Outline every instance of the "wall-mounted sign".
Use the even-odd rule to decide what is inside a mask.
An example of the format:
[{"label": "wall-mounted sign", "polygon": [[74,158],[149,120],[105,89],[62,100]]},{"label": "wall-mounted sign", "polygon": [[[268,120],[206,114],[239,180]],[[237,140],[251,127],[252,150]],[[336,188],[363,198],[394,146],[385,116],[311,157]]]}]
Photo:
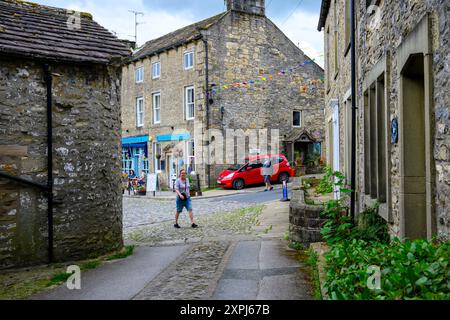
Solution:
[{"label": "wall-mounted sign", "polygon": [[394,118],[391,123],[391,140],[392,144],[397,144],[398,142],[398,119],[396,118]]}]

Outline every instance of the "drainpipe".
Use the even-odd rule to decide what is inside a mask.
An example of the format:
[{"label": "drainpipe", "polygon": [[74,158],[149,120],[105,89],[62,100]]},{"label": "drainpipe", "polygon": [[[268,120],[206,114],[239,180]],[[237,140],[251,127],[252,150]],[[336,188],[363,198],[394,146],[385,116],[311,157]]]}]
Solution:
[{"label": "drainpipe", "polygon": [[351,75],[352,107],[352,111],[351,150],[352,153],[351,158],[351,193],[350,214],[353,221],[355,220],[356,196],[356,131],[356,127],[357,107],[356,102],[357,98],[356,81],[356,19],[355,4],[355,0],[351,0]]},{"label": "drainpipe", "polygon": [[[207,133],[208,133],[210,126],[210,118],[209,97],[210,92],[209,87],[209,55],[208,44],[207,40],[203,37],[202,36],[202,40],[204,44],[205,50],[205,82],[206,94],[205,98],[206,114],[206,129]],[[209,149],[210,145],[209,136],[208,137],[208,155],[207,172],[208,188],[211,188],[211,169],[209,155]]]},{"label": "drainpipe", "polygon": [[53,262],[53,195],[53,157],[52,150],[53,152],[52,139],[52,76],[49,69],[49,65],[45,63],[44,68],[44,76],[46,85],[47,93],[47,160],[47,186],[48,210],[47,214],[48,222],[48,259],[49,263]]}]

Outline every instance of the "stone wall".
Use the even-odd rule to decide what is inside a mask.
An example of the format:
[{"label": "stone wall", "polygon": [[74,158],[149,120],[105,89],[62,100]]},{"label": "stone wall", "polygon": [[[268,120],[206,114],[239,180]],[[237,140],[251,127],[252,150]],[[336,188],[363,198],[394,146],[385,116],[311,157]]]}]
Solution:
[{"label": "stone wall", "polygon": [[[281,140],[293,131],[293,110],[302,111],[302,127],[311,132],[319,132],[324,141],[323,100],[323,84],[319,82],[316,86],[309,85],[309,81],[323,78],[323,71],[316,63],[308,63],[301,67],[304,62],[315,57],[308,57],[283,34],[267,17],[232,11],[218,23],[208,30],[203,32],[210,45],[210,83],[217,87],[232,84],[260,80],[261,84],[252,84],[247,88],[238,87],[221,90],[212,96],[214,101],[211,107],[211,127],[224,132],[228,129],[269,129],[280,129],[280,153],[282,146]],[[301,86],[308,86],[308,93],[301,93]],[[286,75],[277,74],[282,70],[286,70]],[[265,77],[268,81],[262,81],[260,77]],[[222,118],[222,109],[224,113]]]},{"label": "stone wall", "polygon": [[323,241],[320,231],[326,220],[319,215],[325,210],[323,206],[306,205],[304,197],[304,190],[294,188],[290,205],[289,226],[289,236],[291,240],[308,245],[308,244]]},{"label": "stone wall", "polygon": [[[120,186],[120,68],[96,66],[81,66],[58,64],[50,66],[53,76],[53,152],[54,197],[61,202],[54,205],[54,256],[57,261],[94,257],[119,248],[123,245],[122,234],[122,202]],[[0,147],[4,147],[0,155],[0,171],[44,184],[47,182],[47,160],[46,89],[42,65],[28,60],[1,58],[0,65]],[[45,193],[0,178],[0,268],[29,265],[47,262],[47,199]],[[20,149],[21,153],[14,153],[9,145]]]},{"label": "stone wall", "polygon": [[[431,197],[434,208],[429,223],[436,234],[446,236],[450,230],[450,156],[449,148],[450,142],[450,120],[448,86],[450,53],[449,44],[450,34],[449,15],[450,5],[448,1],[442,0],[424,1],[420,0],[402,1],[379,1],[374,15],[368,12],[365,0],[357,1],[357,52],[358,94],[357,98],[358,110],[358,129],[357,188],[360,211],[367,204],[371,204],[374,200],[366,201],[364,186],[364,129],[364,92],[373,71],[379,66],[380,62],[386,59],[387,95],[387,102],[389,127],[393,118],[400,116],[400,68],[397,64],[399,49],[427,14],[432,24],[428,35],[432,50],[431,84],[432,88],[432,107],[430,145],[432,159],[429,163],[431,174],[430,180],[432,193]],[[326,85],[330,87],[325,98],[327,121],[331,116],[330,102],[333,98],[339,100],[340,120],[341,170],[344,170],[345,146],[344,104],[350,88],[350,56],[347,52],[347,45],[345,41],[345,0],[338,0],[336,10],[332,1],[324,30],[326,54],[328,56]],[[401,216],[400,201],[401,179],[401,169],[400,160],[402,142],[392,145],[388,134],[389,142],[388,155],[390,159],[388,173],[390,190],[386,218],[390,224],[392,236],[401,236],[405,221]],[[339,72],[334,65],[334,37],[335,23],[338,39],[338,50]]]}]

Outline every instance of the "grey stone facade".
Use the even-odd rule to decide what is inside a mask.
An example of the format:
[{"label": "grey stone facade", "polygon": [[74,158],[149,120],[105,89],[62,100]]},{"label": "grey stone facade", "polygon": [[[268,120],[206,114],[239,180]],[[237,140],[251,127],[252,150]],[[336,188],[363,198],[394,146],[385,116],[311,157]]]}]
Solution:
[{"label": "grey stone facade", "polygon": [[[66,50],[64,56],[47,46],[39,60],[30,58],[26,49],[18,45],[14,55],[3,52],[0,56],[0,172],[42,184],[47,186],[47,85],[45,80],[44,65],[48,63],[52,79],[53,177],[54,261],[68,261],[98,256],[122,248],[122,197],[120,187],[120,85],[121,74],[120,64],[113,65],[111,55],[102,56],[106,61],[100,62],[86,55],[82,64],[71,62],[72,56]],[[48,262],[48,243],[47,196],[46,192],[0,177],[0,268],[31,265]],[[41,10],[43,24],[49,14],[62,21],[61,28],[66,28],[66,11],[47,7],[33,6],[32,12]],[[12,2],[11,10],[23,10],[22,16],[27,16],[29,4]],[[126,55],[127,49],[117,42],[116,53]],[[0,48],[9,48],[2,40],[9,38],[0,36]],[[90,30],[104,31],[96,23]],[[90,19],[86,21],[82,23],[95,24]],[[94,50],[101,51],[101,45]],[[24,33],[29,29],[24,25]],[[10,29],[5,26],[6,34]]]},{"label": "grey stone facade", "polygon": [[[131,62],[124,67],[123,104],[123,127],[124,137],[146,135],[150,136],[149,147],[150,171],[155,172],[154,144],[158,136],[177,133],[189,133],[195,145],[195,157],[198,164],[195,171],[201,175],[203,184],[207,183],[209,172],[211,185],[215,185],[217,174],[231,163],[225,159],[220,159],[216,156],[210,157],[215,146],[216,133],[226,137],[226,130],[265,130],[278,129],[280,152],[286,153],[283,142],[296,131],[307,130],[320,143],[324,141],[323,115],[323,83],[323,70],[288,39],[264,14],[264,1],[247,1],[244,6],[241,1],[229,0],[227,12],[179,30],[145,44],[134,56]],[[190,121],[185,118],[183,90],[188,86],[195,86],[195,119]],[[186,153],[186,147],[177,141],[162,142],[163,155],[166,165],[162,173],[165,182],[169,174],[169,160],[177,147]],[[142,127],[136,128],[136,97],[144,97],[146,104],[146,121]],[[153,123],[154,116],[151,95],[156,91],[161,92],[162,108],[162,122],[157,124]],[[183,53],[190,50],[195,51],[195,67],[191,70],[182,70]],[[134,79],[135,69],[144,65],[145,76],[143,84],[137,84]],[[151,79],[151,63],[161,62],[161,78]],[[293,110],[301,112],[301,128],[293,128]],[[239,87],[223,87],[240,82]],[[260,84],[249,84],[256,80],[260,80]],[[208,135],[207,128],[216,132]],[[208,68],[206,68],[206,54],[208,54]],[[205,88],[207,75],[209,88]],[[181,168],[176,162],[177,171]],[[325,145],[321,151],[325,154]],[[288,156],[293,160],[294,154]]]},{"label": "grey stone facade", "polygon": [[[441,236],[448,237],[450,225],[450,186],[448,177],[450,173],[449,134],[449,97],[448,93],[450,28],[449,19],[450,3],[444,0],[428,1],[417,0],[413,1],[357,1],[357,75],[358,79],[357,94],[358,115],[357,148],[357,192],[359,211],[377,201],[381,204],[380,213],[390,224],[392,235],[404,238],[413,238]],[[324,0],[319,28],[324,28],[327,66],[326,71],[326,114],[329,141],[333,141],[333,120],[339,121],[339,143],[342,147],[333,155],[332,149],[328,157],[333,165],[333,157],[338,154],[339,161],[334,162],[335,167],[348,174],[350,159],[348,145],[350,131],[348,108],[351,102],[350,85],[350,55],[348,51],[346,9],[350,1],[343,0],[333,1]],[[398,121],[398,141],[392,141],[392,121]],[[339,115],[336,120],[333,114],[333,106],[338,108]]]}]

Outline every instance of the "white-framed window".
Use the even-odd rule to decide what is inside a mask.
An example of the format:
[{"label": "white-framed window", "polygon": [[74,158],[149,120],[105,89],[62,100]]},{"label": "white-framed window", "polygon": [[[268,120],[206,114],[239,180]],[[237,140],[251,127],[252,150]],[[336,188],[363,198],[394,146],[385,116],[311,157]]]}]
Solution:
[{"label": "white-framed window", "polygon": [[192,69],[194,66],[194,51],[190,51],[185,53],[184,54],[184,68],[185,70]]},{"label": "white-framed window", "polygon": [[301,111],[293,111],[293,127],[299,128],[301,127],[302,115]]},{"label": "white-framed window", "polygon": [[193,120],[195,117],[195,91],[193,86],[191,86],[185,88],[185,106],[186,120]]},{"label": "white-framed window", "polygon": [[145,110],[144,99],[143,97],[138,97],[136,100],[136,126],[139,127],[143,127],[144,125]]},{"label": "white-framed window", "polygon": [[153,106],[153,116],[154,124],[158,124],[161,123],[161,96],[160,92],[159,92],[152,94]]},{"label": "white-framed window", "polygon": [[152,79],[155,79],[160,77],[161,73],[161,66],[160,62],[156,62],[152,64]]},{"label": "white-framed window", "polygon": [[144,80],[144,68],[142,67],[140,67],[136,69],[135,74],[135,79],[136,83],[142,83]]}]

